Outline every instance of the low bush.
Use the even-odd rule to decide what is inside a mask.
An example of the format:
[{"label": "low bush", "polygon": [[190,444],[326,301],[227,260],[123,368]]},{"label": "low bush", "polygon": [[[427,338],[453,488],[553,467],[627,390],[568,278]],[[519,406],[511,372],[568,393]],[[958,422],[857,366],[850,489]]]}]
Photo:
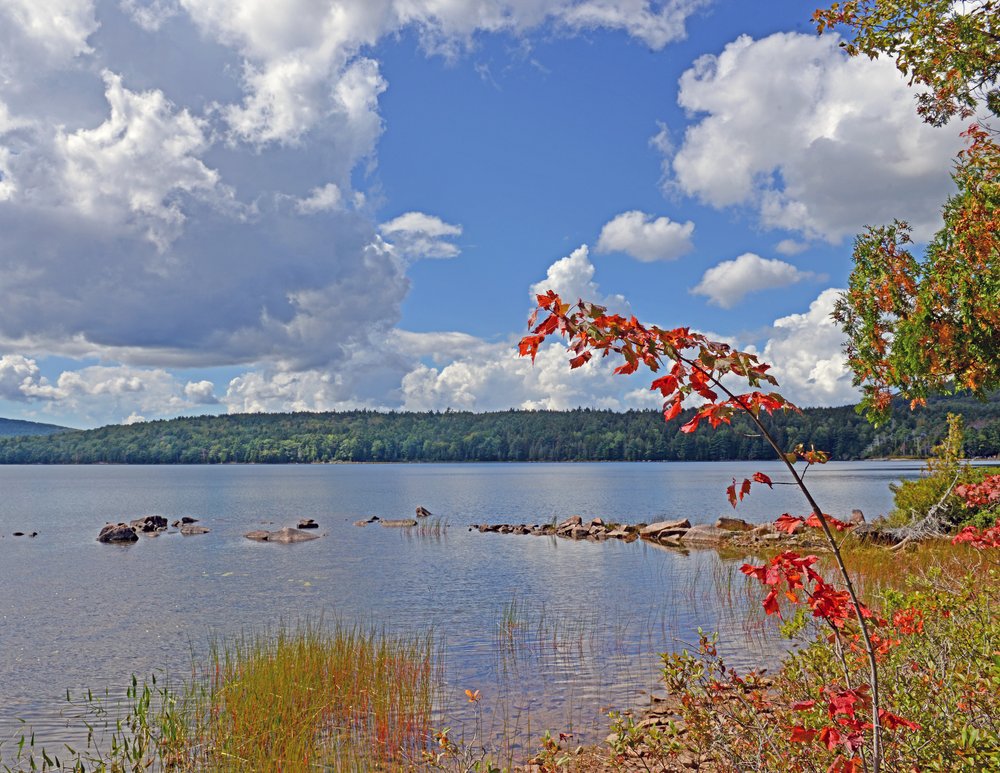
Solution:
[{"label": "low bush", "polygon": [[[801,638],[811,631],[806,645],[789,656],[775,677],[756,672],[736,673],[717,654],[713,637],[703,636],[696,651],[664,655],[664,679],[675,713],[674,722],[651,733],[637,733],[634,721],[617,717],[612,744],[616,765],[629,769],[669,770],[701,761],[716,771],[860,771],[865,769],[865,736],[872,728],[865,681],[868,666],[855,635],[824,626],[817,631],[806,607],[799,607],[783,623],[786,634]],[[1000,624],[996,600],[1000,582],[996,551],[961,551],[966,554],[965,566],[978,565],[977,572],[958,577],[933,568],[903,589],[881,589],[873,637],[878,654],[882,695],[883,761],[886,770],[963,771],[1000,770]],[[967,531],[969,542],[1000,531],[990,532]]]}]

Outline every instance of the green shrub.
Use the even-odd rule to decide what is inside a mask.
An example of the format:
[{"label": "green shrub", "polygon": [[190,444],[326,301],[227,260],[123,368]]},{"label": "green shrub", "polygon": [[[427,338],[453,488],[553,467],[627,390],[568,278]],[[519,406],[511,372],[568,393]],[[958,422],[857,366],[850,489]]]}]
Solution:
[{"label": "green shrub", "polygon": [[943,525],[966,525],[989,526],[995,521],[996,515],[968,508],[960,497],[955,494],[956,486],[981,482],[991,470],[987,468],[972,467],[965,462],[962,451],[964,435],[962,416],[948,413],[948,432],[942,443],[933,449],[933,454],[927,461],[926,470],[920,478],[889,485],[894,497],[894,508],[889,517],[889,525],[894,526],[904,526],[920,520],[933,513]]},{"label": "green shrub", "polygon": [[[966,564],[980,562],[979,572],[954,581],[935,569],[903,591],[885,590],[879,598],[883,620],[876,630],[883,707],[896,719],[917,725],[915,729],[890,721],[884,731],[884,770],[969,771],[1000,770],[1000,622],[996,601],[1000,580],[994,556],[970,552]],[[761,673],[737,673],[723,662],[711,637],[703,637],[697,651],[664,656],[664,678],[676,719],[647,741],[639,737],[641,724],[615,722],[610,754],[624,770],[641,758],[649,771],[672,771],[685,760],[707,760],[717,772],[841,771],[844,738],[835,746],[827,747],[819,734],[823,728],[839,727],[828,711],[830,689],[865,683],[865,661],[848,632],[838,640],[824,627],[814,638],[788,658],[774,678]]]}]

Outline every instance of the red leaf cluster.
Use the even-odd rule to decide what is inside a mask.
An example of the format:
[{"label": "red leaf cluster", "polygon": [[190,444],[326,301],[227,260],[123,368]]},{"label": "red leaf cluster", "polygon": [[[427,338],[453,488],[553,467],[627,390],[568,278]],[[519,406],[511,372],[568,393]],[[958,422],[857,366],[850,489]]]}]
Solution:
[{"label": "red leaf cluster", "polygon": [[[821,694],[825,700],[826,722],[815,728],[807,728],[801,725],[791,726],[790,741],[808,743],[818,742],[829,751],[835,751],[842,747],[847,756],[839,756],[827,771],[862,770],[854,767],[857,759],[854,755],[863,745],[865,731],[872,730],[872,724],[864,715],[865,711],[870,714],[869,702],[871,690],[867,684],[853,689],[843,689],[830,686],[823,687]],[[922,726],[881,708],[878,712],[881,726],[889,730],[904,728],[918,731]],[[808,711],[818,705],[818,700],[807,700],[794,703],[789,707],[794,711]]]},{"label": "red leaf cluster", "polygon": [[[776,380],[767,372],[770,366],[758,361],[757,357],[682,327],[671,330],[640,324],[636,318],[611,314],[603,307],[581,301],[574,305],[564,303],[558,294],[550,290],[537,296],[538,306],[529,319],[530,334],[521,339],[518,349],[520,356],[536,357],[540,347],[548,337],[555,334],[564,337],[573,356],[569,361],[571,369],[581,367],[594,356],[620,355],[625,361],[614,369],[615,374],[628,375],[644,366],[654,372],[669,368],[666,373],[652,382],[651,389],[662,394],[665,419],[669,421],[679,415],[687,400],[700,401],[697,413],[680,430],[686,433],[694,432],[703,421],[714,427],[730,423],[734,412],[745,411],[755,416],[780,410],[797,410],[779,394],[762,392],[756,389],[762,384],[777,385]],[[725,376],[742,378],[753,391],[737,395],[720,388],[720,379]],[[727,391],[727,399],[720,399],[719,391]]]},{"label": "red leaf cluster", "polygon": [[773,482],[767,475],[761,472],[755,472],[750,479],[744,479],[737,489],[737,480],[734,478],[732,483],[726,490],[728,499],[731,505],[735,508],[738,501],[742,501],[744,497],[749,494],[753,482],[766,484],[768,487],[773,488]]},{"label": "red leaf cluster", "polygon": [[839,531],[843,531],[851,527],[850,523],[835,518],[827,514],[822,514],[822,521],[819,515],[814,513],[806,517],[795,516],[785,513],[780,516],[774,523],[775,529],[791,534],[796,533],[799,523],[814,528],[822,529],[822,522],[825,522],[830,528]]},{"label": "red leaf cluster", "polygon": [[[791,551],[786,551],[771,559],[769,563],[759,566],[744,564],[741,568],[741,572],[758,580],[770,589],[762,603],[766,613],[781,616],[778,601],[779,590],[783,581],[786,587],[784,595],[791,603],[805,603],[812,611],[814,617],[827,620],[837,629],[843,628],[852,613],[853,607],[849,593],[838,589],[826,582],[822,576],[811,567],[819,560],[815,555],[803,556]],[[872,614],[863,609],[868,617]],[[805,585],[811,582],[811,588]]]},{"label": "red leaf cluster", "polygon": [[976,549],[1000,548],[1000,519],[998,519],[995,525],[988,529],[979,529],[973,526],[967,526],[956,536],[952,539],[952,544],[967,543]]},{"label": "red leaf cluster", "polygon": [[973,508],[990,507],[1000,502],[1000,475],[989,475],[979,484],[963,484],[955,487],[954,493],[962,499],[967,508]]}]

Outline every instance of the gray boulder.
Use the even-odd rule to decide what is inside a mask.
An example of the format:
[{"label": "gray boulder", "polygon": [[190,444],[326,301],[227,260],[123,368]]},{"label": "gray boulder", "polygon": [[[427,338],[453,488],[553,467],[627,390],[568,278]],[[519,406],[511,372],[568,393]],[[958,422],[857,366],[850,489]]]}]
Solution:
[{"label": "gray boulder", "polygon": [[557,531],[568,531],[577,526],[582,525],[582,517],[578,515],[573,515],[563,521],[557,525]]},{"label": "gray boulder", "polygon": [[681,519],[680,520],[664,521],[656,522],[643,527],[639,532],[640,536],[647,539],[659,539],[667,536],[683,534],[692,527],[688,519]]},{"label": "gray boulder", "polygon": [[128,543],[138,541],[138,536],[135,529],[132,525],[123,523],[113,524],[108,523],[102,528],[97,539],[100,543]]},{"label": "gray boulder", "polygon": [[734,532],[719,528],[710,524],[700,524],[692,527],[682,534],[680,538],[684,544],[696,543],[713,544],[720,544],[733,538]]},{"label": "gray boulder", "polygon": [[210,529],[206,527],[192,524],[183,524],[179,530],[181,535],[188,536],[209,533]]}]

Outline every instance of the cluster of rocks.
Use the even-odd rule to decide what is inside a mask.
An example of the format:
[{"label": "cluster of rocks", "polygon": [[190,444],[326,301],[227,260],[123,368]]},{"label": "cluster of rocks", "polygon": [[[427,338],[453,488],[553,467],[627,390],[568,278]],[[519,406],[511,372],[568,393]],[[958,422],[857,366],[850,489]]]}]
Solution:
[{"label": "cluster of rocks", "polygon": [[[468,527],[481,533],[490,533],[561,537],[570,539],[599,541],[616,538],[628,542],[640,539],[672,547],[697,546],[718,546],[731,544],[735,547],[758,543],[787,542],[823,545],[822,534],[800,523],[790,531],[778,530],[773,523],[753,524],[739,518],[719,517],[714,524],[691,524],[688,519],[665,520],[653,523],[624,524],[608,523],[598,517],[585,523],[580,515],[574,515],[557,524],[484,524]],[[856,509],[852,515],[851,525],[859,539],[877,541],[879,532],[872,526],[865,524],[862,512]]]},{"label": "cluster of rocks", "polygon": [[[107,523],[101,530],[96,541],[104,543],[127,543],[137,541],[140,533],[146,536],[154,537],[168,530],[168,523],[165,517],[157,515],[149,515],[127,522]],[[173,528],[178,529],[179,533],[186,536],[209,533],[211,529],[198,525],[198,519],[188,516],[184,516],[170,524]]]},{"label": "cluster of rocks", "polygon": [[[108,523],[100,530],[97,540],[103,543],[131,543],[137,541],[140,535],[154,537],[168,530],[168,523],[165,517],[157,515],[148,515],[128,522]],[[244,534],[246,538],[257,541],[284,543],[300,542],[318,539],[320,535],[310,533],[304,530],[316,530],[320,526],[313,518],[304,518],[299,520],[296,528],[286,527],[275,531],[257,530]],[[185,516],[172,522],[170,526],[178,530],[181,535],[186,536],[209,533],[211,529],[198,524],[198,519],[189,516]]]},{"label": "cluster of rocks", "polygon": [[558,524],[481,524],[477,526],[470,526],[469,530],[477,530],[481,533],[492,533],[543,536],[555,536],[573,539],[591,539],[595,540],[614,539],[632,541],[640,538],[639,525],[605,523],[602,518],[594,518],[585,525],[581,516],[575,515]]}]

